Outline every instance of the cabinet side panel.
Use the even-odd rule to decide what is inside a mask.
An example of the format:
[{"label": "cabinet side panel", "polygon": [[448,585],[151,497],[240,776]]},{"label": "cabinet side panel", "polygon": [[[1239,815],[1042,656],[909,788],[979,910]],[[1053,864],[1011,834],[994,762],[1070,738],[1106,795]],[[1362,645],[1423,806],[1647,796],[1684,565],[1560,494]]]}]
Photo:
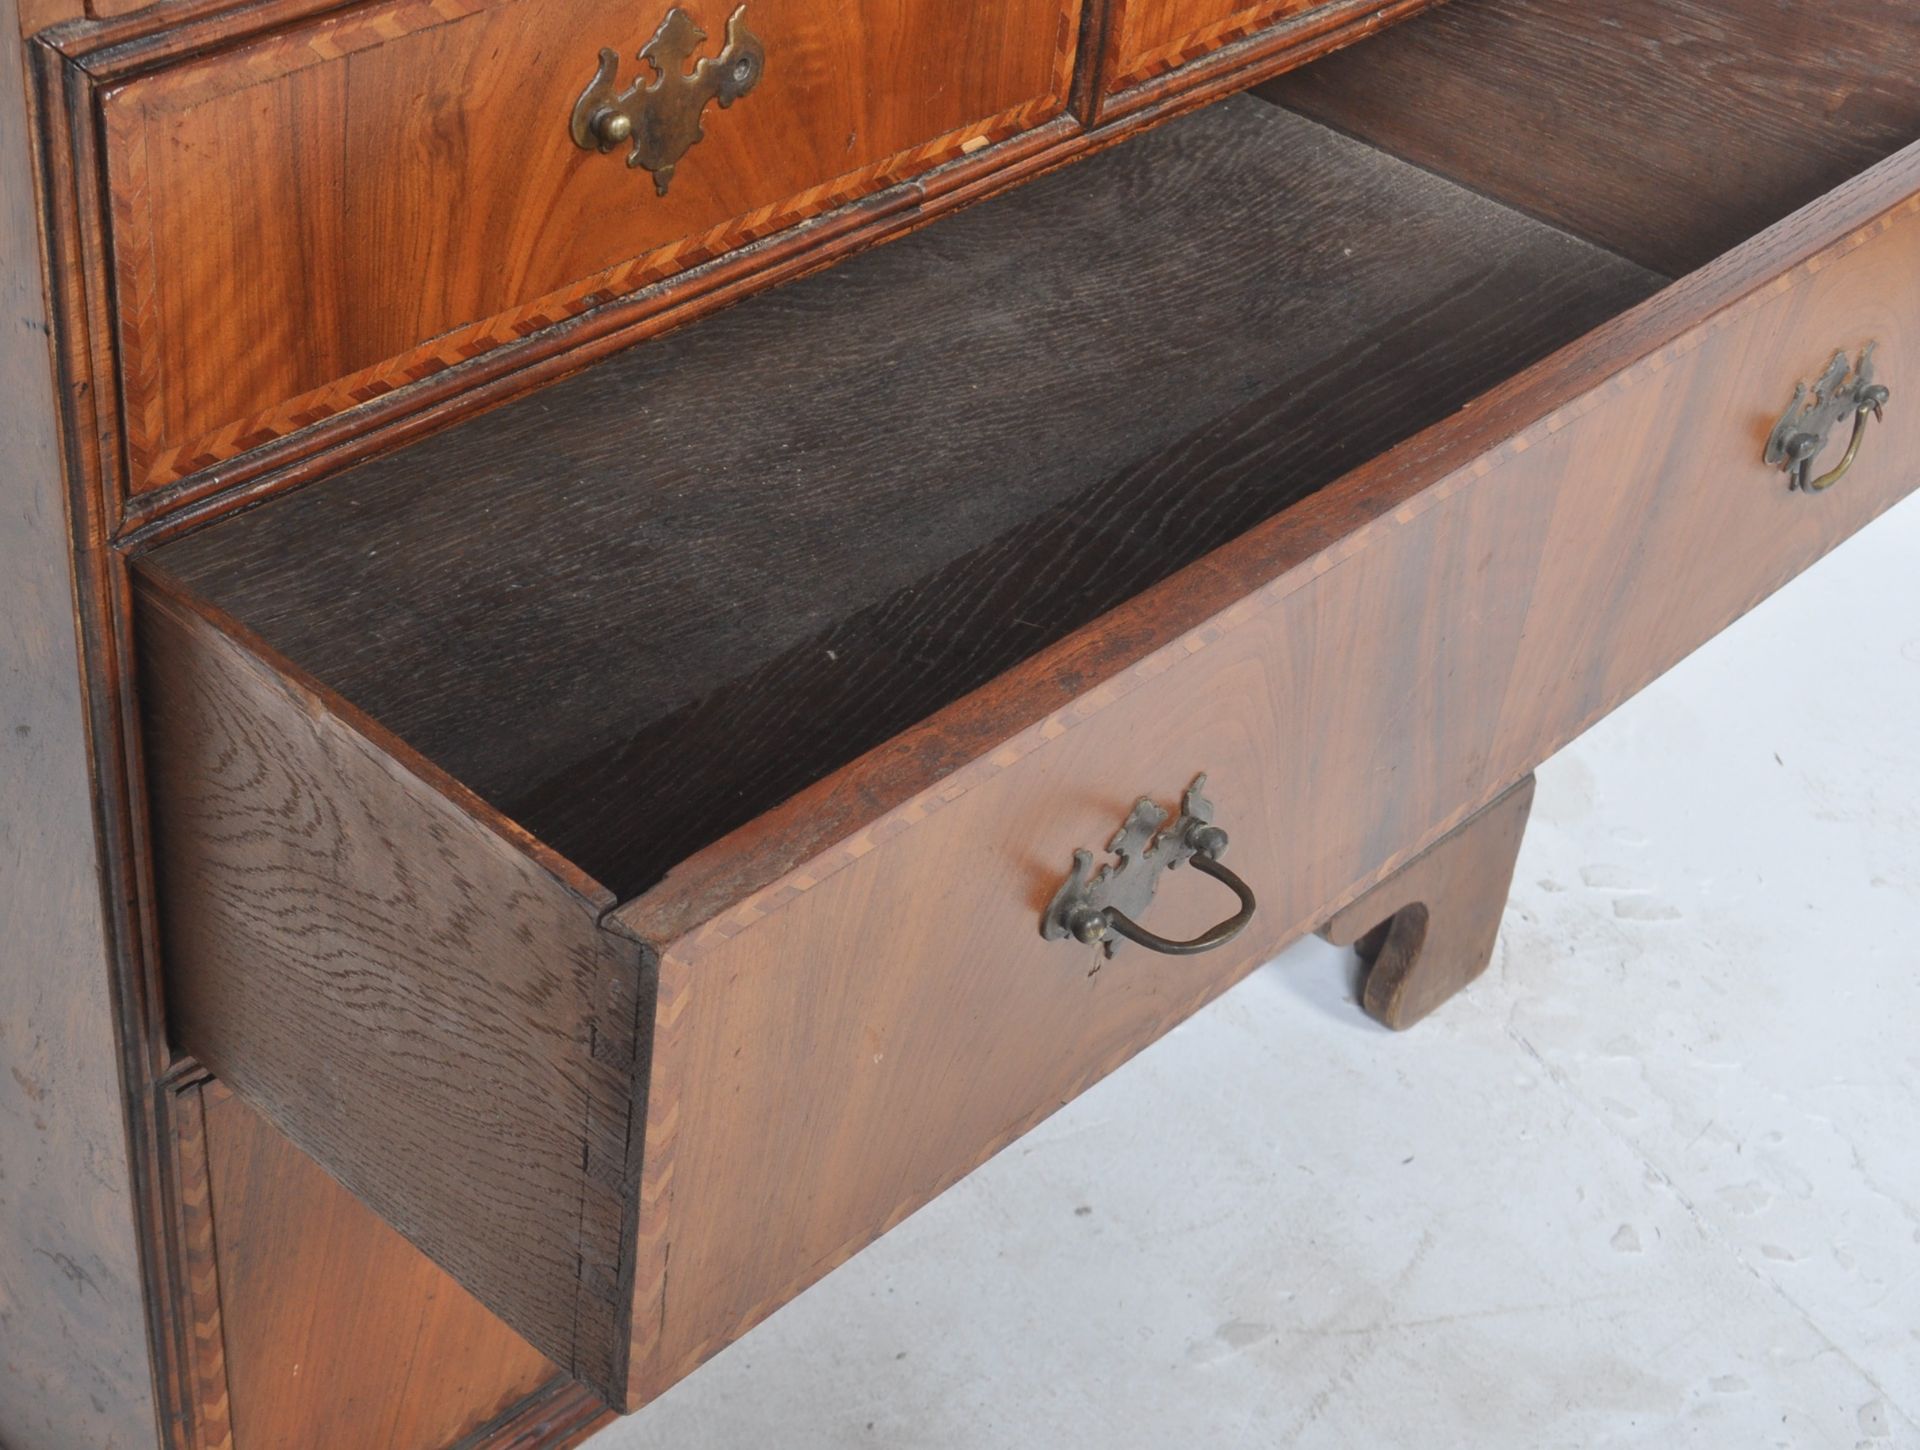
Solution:
[{"label": "cabinet side panel", "polygon": [[0,887],[0,1443],[14,1450],[153,1445],[156,1431],[105,925],[72,577],[72,550],[60,461],[27,117],[25,65],[13,0],[0,0]]}]

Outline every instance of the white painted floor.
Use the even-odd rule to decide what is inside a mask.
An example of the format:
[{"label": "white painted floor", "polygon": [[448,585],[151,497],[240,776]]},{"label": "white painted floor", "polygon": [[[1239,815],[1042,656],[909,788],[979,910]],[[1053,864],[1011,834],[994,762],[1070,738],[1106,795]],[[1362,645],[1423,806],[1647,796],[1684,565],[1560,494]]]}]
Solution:
[{"label": "white painted floor", "polygon": [[1391,1036],[1358,1014],[1348,957],[1316,942],[1296,948],[1012,1148],[645,1411],[593,1440],[594,1450],[843,1450],[847,1447],[1601,1447],[1920,1447],[1920,498],[1888,516],[1547,766],[1494,970],[1412,1034]]}]

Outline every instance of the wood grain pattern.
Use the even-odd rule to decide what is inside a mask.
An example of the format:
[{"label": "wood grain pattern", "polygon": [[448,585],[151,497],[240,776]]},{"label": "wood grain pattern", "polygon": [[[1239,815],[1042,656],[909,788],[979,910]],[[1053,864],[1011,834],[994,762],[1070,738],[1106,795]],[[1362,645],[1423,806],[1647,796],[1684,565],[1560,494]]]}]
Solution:
[{"label": "wood grain pattern", "polygon": [[1920,137],[1920,87],[1914,84],[1914,58],[1920,55],[1920,9],[1904,0],[1869,0],[1841,6],[1721,0],[1454,0],[1407,26],[1274,82],[1262,94],[1554,222],[1669,276],[1689,272]]},{"label": "wood grain pattern", "polygon": [[1198,8],[1156,0],[1115,0],[1090,66],[1088,113],[1102,127],[1188,91],[1211,89],[1225,76],[1236,77],[1239,86],[1251,85],[1369,37],[1443,0],[1272,0],[1256,5],[1216,0]]},{"label": "wood grain pattern", "polygon": [[[166,566],[621,896],[637,893],[682,858],[1404,437],[1656,288],[1658,279],[1366,148],[1251,101],[1231,103],[663,341],[453,433],[158,551]],[[1179,296],[1178,322],[1142,336],[1133,298]],[[702,432],[722,396],[741,426]]]},{"label": "wood grain pattern", "polygon": [[1114,0],[1107,23],[1106,48],[1102,63],[1104,89],[1120,91],[1285,18],[1325,6],[1325,0],[1264,0],[1250,4],[1241,0],[1121,0]]},{"label": "wood grain pattern", "polygon": [[442,1450],[496,1420],[552,1382],[557,1370],[233,1094],[216,1083],[203,1090],[210,1191],[232,1386],[232,1421],[238,1450],[277,1446],[282,1450]]},{"label": "wood grain pattern", "polygon": [[1529,775],[1335,915],[1320,934],[1335,945],[1355,947],[1366,969],[1361,998],[1365,1011],[1388,1027],[1404,1031],[1433,1012],[1479,977],[1491,962],[1535,791],[1534,777]]},{"label": "wood grain pattern", "polygon": [[[581,0],[554,7],[523,0],[394,0],[348,12],[112,88],[103,97],[127,445],[135,490],[154,487],[619,296],[1057,115],[1066,102],[1081,0],[936,5],[927,0],[874,0],[824,9],[801,0],[757,0],[750,16],[771,57],[764,82],[734,109],[713,113],[665,199],[615,159],[579,151],[564,126],[601,44],[635,52],[652,31],[607,35],[603,9]],[[687,8],[718,37],[732,5],[698,0]]]},{"label": "wood grain pattern", "polygon": [[0,1442],[15,1450],[66,1450],[74,1445],[150,1444],[156,1432],[152,1358],[147,1333],[99,838],[94,812],[89,709],[83,685],[74,560],[49,338],[53,325],[44,278],[25,69],[13,0],[0,0],[0,438],[6,460],[0,483],[0,924],[0,1331]]},{"label": "wood grain pattern", "polygon": [[[671,1382],[1286,940],[1312,929],[1456,826],[1565,742],[1919,483],[1920,411],[1886,428],[1872,469],[1833,510],[1789,491],[1759,457],[1776,399],[1792,395],[1792,356],[1823,357],[1834,335],[1876,335],[1899,356],[1920,355],[1920,198],[1920,148],[1845,200],[1867,207],[1893,188],[1898,204],[1840,239],[1804,265],[1702,318],[1622,370],[1579,377],[1607,348],[1582,349],[1352,476],[1107,619],[1097,635],[1131,650],[1142,614],[1182,615],[1181,636],[1113,676],[1079,667],[1101,644],[1071,640],[1010,680],[1005,699],[1031,702],[1034,676],[1065,675],[1075,698],[956,769],[940,755],[1004,697],[985,691],[694,860],[690,875],[726,881],[727,904],[670,941],[700,886],[671,880],[617,915],[663,950],[635,1281],[636,1396]],[[1264,903],[1251,941],[1198,965],[1115,961],[1096,974],[1034,928],[1066,858],[1141,790],[1164,792],[1205,768],[1235,837],[1234,862]],[[916,795],[743,900],[749,857],[784,850],[794,825],[837,798],[874,807],[889,781],[933,766]],[[1531,388],[1580,379],[1559,406],[1503,437],[1487,438]],[[1645,343],[1667,318],[1656,304],[1627,318],[1607,342]],[[1745,274],[1745,256],[1669,300],[1695,304]],[[1210,592],[1240,596],[1209,619],[1184,614]],[[1817,233],[1838,218],[1802,218]]]},{"label": "wood grain pattern", "polygon": [[288,666],[224,631],[149,576],[139,618],[169,1002],[179,1039],[336,1176],[571,1373],[606,1390],[619,1381],[630,1188],[626,1161],[644,986],[637,948],[597,927],[608,899],[369,724],[357,721]]}]

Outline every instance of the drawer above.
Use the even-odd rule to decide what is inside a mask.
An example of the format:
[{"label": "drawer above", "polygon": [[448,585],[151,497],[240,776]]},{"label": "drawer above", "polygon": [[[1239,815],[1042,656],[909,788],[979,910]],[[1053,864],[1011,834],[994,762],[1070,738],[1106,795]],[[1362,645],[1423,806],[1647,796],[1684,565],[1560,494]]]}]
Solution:
[{"label": "drawer above", "polygon": [[[168,1009],[178,1041],[532,1341],[621,1406],[639,1406],[1290,940],[1313,929],[1920,481],[1920,147],[1900,152],[1676,283],[1638,262],[1634,213],[1609,213],[1601,246],[1550,226],[1551,196],[1514,208],[1463,159],[1453,181],[1264,100],[1231,101],[378,460],[162,545],[140,561],[137,637]],[[1097,860],[1138,798],[1173,810],[1200,775],[1254,914],[1219,951],[1179,959],[1048,936],[1042,925],[1080,850]],[[1678,2],[1591,51],[1592,94],[1567,93],[1562,123],[1655,155],[1668,117],[1616,124],[1617,74],[1669,55],[1660,94],[1691,99],[1728,72],[1659,42]],[[1824,482],[1861,429],[1851,469],[1816,491],[1766,456],[1773,425],[1839,353],[1831,396],[1869,356],[1885,408],[1808,421],[1804,482]],[[1138,909],[1148,931],[1194,936],[1237,908],[1225,885],[1183,869]],[[1652,241],[1719,225],[1703,188],[1675,186]],[[1375,88],[1349,71],[1312,94],[1329,118]],[[1818,119],[1767,168],[1830,160]],[[1545,0],[1500,0],[1488,13],[1542,15]]]},{"label": "drawer above", "polygon": [[[1061,114],[1070,85],[1082,0],[686,0],[678,7],[584,0],[393,0],[363,5],[116,85],[102,99],[126,455],[132,492],[154,489],[994,142]],[[597,76],[604,47],[611,81],[579,119],[595,150],[574,138],[576,104]],[[659,68],[659,93],[617,98]]]}]

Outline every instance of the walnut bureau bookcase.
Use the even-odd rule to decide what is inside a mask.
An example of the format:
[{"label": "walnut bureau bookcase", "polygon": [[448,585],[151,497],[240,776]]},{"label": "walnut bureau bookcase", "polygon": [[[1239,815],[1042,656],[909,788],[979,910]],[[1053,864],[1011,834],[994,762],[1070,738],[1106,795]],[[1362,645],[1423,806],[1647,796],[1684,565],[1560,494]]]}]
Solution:
[{"label": "walnut bureau bookcase", "polygon": [[6,444],[0,559],[0,1445],[410,1449],[566,1445],[646,1402],[1287,943],[1316,930],[1361,952],[1368,1012],[1407,1027],[1473,979],[1489,956],[1541,761],[1920,483],[1920,9],[1901,0],[746,0],[0,0],[0,437]]}]

